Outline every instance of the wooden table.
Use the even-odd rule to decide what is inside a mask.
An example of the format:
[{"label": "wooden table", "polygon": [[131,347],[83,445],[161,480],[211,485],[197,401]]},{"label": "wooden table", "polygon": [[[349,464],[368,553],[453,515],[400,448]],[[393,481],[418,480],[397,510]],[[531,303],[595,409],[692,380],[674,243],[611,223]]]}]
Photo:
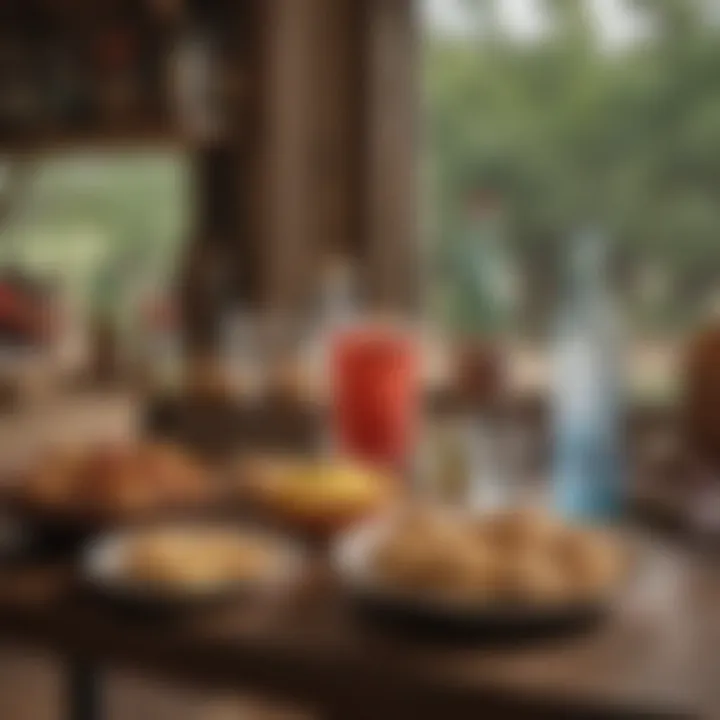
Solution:
[{"label": "wooden table", "polygon": [[[641,571],[610,619],[586,634],[512,646],[455,646],[397,637],[360,623],[318,559],[293,591],[271,600],[240,600],[231,607],[217,608],[166,621],[124,614],[82,591],[67,561],[49,561],[3,567],[0,571],[0,639],[17,641],[61,653],[75,668],[122,667],[212,688],[259,692],[319,709],[325,716],[347,720],[371,718],[551,718],[720,717],[720,571],[708,560],[655,540],[641,551]],[[85,700],[74,717],[90,717],[94,689],[83,672],[73,675],[75,696]]]},{"label": "wooden table", "polygon": [[[512,647],[453,647],[397,638],[360,624],[319,563],[296,591],[271,602],[241,601],[237,606],[200,613],[173,624],[123,616],[80,591],[68,560],[0,567],[0,640],[15,641],[59,652],[68,662],[75,718],[91,718],[95,691],[91,669],[116,666],[212,688],[264,693],[317,708],[328,716],[350,720],[365,718],[539,718],[720,717],[720,566],[666,540],[643,538],[638,579],[627,591],[612,618],[589,634]],[[128,398],[78,398],[34,408],[0,419],[0,450],[4,463],[16,457],[19,462],[50,437],[116,436],[137,426],[137,406]]]}]

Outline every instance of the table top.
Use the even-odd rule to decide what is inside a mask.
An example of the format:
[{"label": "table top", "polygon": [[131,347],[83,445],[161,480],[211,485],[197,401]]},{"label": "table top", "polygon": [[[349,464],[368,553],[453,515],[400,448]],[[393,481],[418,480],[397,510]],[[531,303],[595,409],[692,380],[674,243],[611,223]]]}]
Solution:
[{"label": "table top", "polygon": [[580,634],[512,645],[454,644],[398,636],[360,622],[342,592],[331,578],[323,558],[314,559],[294,590],[274,599],[245,597],[230,605],[200,610],[164,621],[119,610],[84,592],[69,562],[60,560],[8,565],[0,569],[0,638],[23,641],[104,664],[124,666],[214,687],[265,692],[279,698],[353,709],[352,717],[390,717],[392,707],[411,709],[414,717],[477,717],[478,709],[512,712],[514,717],[620,717],[717,717],[720,710],[720,690],[716,690],[720,652],[720,572],[711,561],[655,540],[641,543],[638,577],[630,584],[611,616],[596,627]]},{"label": "table top", "polygon": [[[462,646],[398,637],[359,622],[341,589],[335,585],[322,558],[317,558],[294,590],[272,600],[245,598],[227,607],[217,607],[169,621],[127,615],[84,593],[68,559],[0,565],[0,640],[16,640],[110,666],[120,666],[201,685],[267,693],[275,697],[337,708],[334,715],[345,720],[406,716],[456,718],[500,715],[504,718],[571,717],[720,717],[720,612],[720,565],[667,539],[639,537],[637,573],[605,622],[583,634],[512,645],[466,644]],[[126,399],[61,401],[0,420],[0,449],[4,458],[21,460],[48,436],[85,437],[87,433],[122,434],[136,424],[136,406]]]}]

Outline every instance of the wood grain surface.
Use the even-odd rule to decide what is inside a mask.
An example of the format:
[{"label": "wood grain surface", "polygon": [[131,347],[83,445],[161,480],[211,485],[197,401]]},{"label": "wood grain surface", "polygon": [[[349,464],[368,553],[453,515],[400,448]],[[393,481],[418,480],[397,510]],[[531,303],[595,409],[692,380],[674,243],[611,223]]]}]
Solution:
[{"label": "wood grain surface", "polygon": [[[585,634],[512,645],[431,643],[382,631],[359,622],[320,556],[292,592],[271,600],[247,600],[165,621],[121,613],[82,591],[71,560],[3,564],[0,568],[0,640],[35,649],[53,658],[83,657],[103,668],[126,668],[139,677],[171,680],[175,686],[265,696],[305,707],[324,709],[329,717],[477,717],[481,710],[483,717],[720,717],[720,692],[717,681],[720,652],[720,568],[712,557],[705,557],[659,537],[642,536],[637,539],[637,574],[625,589],[609,619]],[[0,420],[0,452],[20,458],[58,433],[66,438],[130,434],[137,415],[128,398],[78,398],[25,410],[18,416]]]},{"label": "wood grain surface", "polygon": [[591,716],[599,711],[603,717],[716,717],[720,706],[716,688],[720,620],[715,612],[720,600],[720,573],[708,562],[654,542],[642,545],[639,574],[605,623],[586,634],[519,645],[457,645],[400,638],[359,623],[320,559],[293,591],[271,601],[247,599],[230,605],[159,622],[158,618],[129,615],[86,595],[79,589],[72,564],[63,562],[5,567],[0,574],[0,636],[64,654],[222,690],[251,691],[319,707],[352,705],[357,714],[360,699],[368,717],[384,717],[383,706],[411,709],[426,716],[471,717],[481,708],[518,712],[520,717]]}]

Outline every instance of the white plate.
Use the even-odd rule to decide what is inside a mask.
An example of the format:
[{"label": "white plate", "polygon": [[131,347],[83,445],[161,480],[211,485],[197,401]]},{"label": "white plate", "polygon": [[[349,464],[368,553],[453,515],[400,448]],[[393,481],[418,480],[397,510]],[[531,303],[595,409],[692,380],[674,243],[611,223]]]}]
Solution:
[{"label": "white plate", "polygon": [[[273,534],[251,528],[230,527],[226,525],[206,523],[171,523],[116,531],[89,542],[82,554],[82,573],[84,581],[93,589],[108,597],[133,603],[186,605],[221,600],[250,592],[278,590],[296,578],[303,561],[301,553],[291,542]],[[277,554],[277,562],[271,563],[265,574],[246,580],[231,580],[200,586],[188,586],[156,583],[141,583],[127,576],[124,571],[124,561],[130,542],[145,532],[165,529],[191,532],[216,529],[235,534],[238,538],[259,537],[267,541]]]}]

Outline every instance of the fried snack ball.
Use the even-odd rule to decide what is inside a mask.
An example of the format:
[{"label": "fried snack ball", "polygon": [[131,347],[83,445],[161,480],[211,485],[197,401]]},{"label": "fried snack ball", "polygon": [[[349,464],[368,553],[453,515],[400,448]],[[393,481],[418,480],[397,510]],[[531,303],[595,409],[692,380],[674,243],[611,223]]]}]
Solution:
[{"label": "fried snack ball", "polygon": [[618,580],[622,572],[624,564],[623,556],[617,544],[605,533],[598,531],[567,529],[554,544],[552,556],[568,579],[569,593],[576,597],[585,597],[600,594],[609,590]]},{"label": "fried snack ball", "polygon": [[390,534],[380,543],[374,558],[375,570],[382,580],[392,586],[408,590],[421,590],[430,595],[453,601],[474,599],[487,596],[492,590],[496,573],[495,553],[485,544],[474,541],[466,526],[441,513],[429,511],[422,508],[411,508],[402,515]]},{"label": "fried snack ball", "polygon": [[475,531],[478,536],[497,548],[498,552],[509,555],[516,552],[525,552],[531,550],[542,551],[548,544],[552,543],[558,532],[558,523],[552,516],[534,509],[513,509],[482,517],[475,522]]},{"label": "fried snack ball", "polygon": [[467,543],[463,550],[443,558],[443,562],[438,565],[434,578],[436,596],[455,602],[485,602],[493,601],[499,597],[502,584],[504,565],[495,551],[486,546]]},{"label": "fried snack ball", "polygon": [[444,512],[435,508],[422,505],[412,505],[402,509],[397,516],[393,530],[394,534],[406,536],[419,541],[425,541],[447,546],[452,545],[453,547],[447,549],[459,549],[467,544],[470,539],[465,525],[450,513]]},{"label": "fried snack ball", "polygon": [[146,444],[124,444],[105,443],[81,450],[58,450],[48,453],[28,479],[27,494],[31,501],[44,506],[75,512],[109,513],[113,514],[147,510],[162,505],[200,500],[208,490],[205,476],[200,467],[180,450],[166,445]]},{"label": "fried snack ball", "polygon": [[499,590],[499,596],[506,600],[526,604],[545,604],[561,602],[568,598],[568,582],[567,575],[553,557],[544,552],[528,551],[506,559],[503,565]]},{"label": "fried snack ball", "polygon": [[436,509],[419,506],[411,506],[403,509],[396,519],[392,527],[376,549],[373,561],[375,571],[382,581],[393,587],[405,590],[416,590],[437,596],[454,596],[466,593],[473,584],[471,578],[475,573],[471,560],[470,546],[465,528],[453,523],[450,519]]},{"label": "fried snack ball", "polygon": [[622,570],[622,558],[615,543],[600,533],[565,527],[553,518],[529,511],[509,511],[476,519],[465,519],[430,508],[412,507],[402,513],[377,548],[373,560],[375,573],[389,586],[449,602],[506,603],[529,605],[557,605],[583,598],[594,597],[610,588]]},{"label": "fried snack ball", "polygon": [[437,587],[438,571],[442,566],[444,558],[441,549],[426,536],[411,530],[392,534],[383,540],[376,549],[373,559],[374,570],[378,577],[392,587],[404,590],[431,590]]}]

